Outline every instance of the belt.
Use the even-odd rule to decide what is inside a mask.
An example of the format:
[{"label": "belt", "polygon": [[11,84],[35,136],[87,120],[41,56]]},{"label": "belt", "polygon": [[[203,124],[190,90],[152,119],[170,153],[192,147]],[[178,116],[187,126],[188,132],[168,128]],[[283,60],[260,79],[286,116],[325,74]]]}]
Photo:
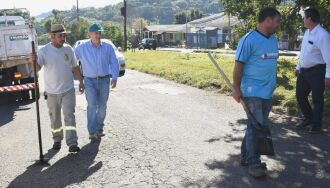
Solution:
[{"label": "belt", "polygon": [[94,79],[99,79],[110,78],[110,75],[106,75],[104,76],[90,77],[87,78]]},{"label": "belt", "polygon": [[314,70],[320,68],[326,68],[326,64],[319,64],[317,65],[316,65],[312,67],[307,68],[303,68],[299,69],[302,71],[300,72],[306,72]]}]

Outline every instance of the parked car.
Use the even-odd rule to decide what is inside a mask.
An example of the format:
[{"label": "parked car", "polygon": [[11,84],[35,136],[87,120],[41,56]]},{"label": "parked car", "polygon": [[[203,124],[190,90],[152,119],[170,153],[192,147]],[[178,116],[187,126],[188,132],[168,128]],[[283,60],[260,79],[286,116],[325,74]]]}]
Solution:
[{"label": "parked car", "polygon": [[139,49],[147,49],[152,50],[150,49],[156,50],[157,46],[157,41],[155,39],[149,38],[144,38],[139,45]]},{"label": "parked car", "polygon": [[[117,57],[120,69],[119,76],[121,77],[125,75],[125,70],[126,66],[125,61],[126,61],[124,56],[121,52],[121,50],[120,50],[109,40],[105,39],[101,39],[102,42],[106,42],[111,44],[115,50],[116,56]],[[81,44],[90,40],[91,39],[85,39],[83,40],[79,40],[75,43],[73,47],[74,49]],[[81,72],[83,72],[81,63],[79,60],[79,66],[81,70]]]}]

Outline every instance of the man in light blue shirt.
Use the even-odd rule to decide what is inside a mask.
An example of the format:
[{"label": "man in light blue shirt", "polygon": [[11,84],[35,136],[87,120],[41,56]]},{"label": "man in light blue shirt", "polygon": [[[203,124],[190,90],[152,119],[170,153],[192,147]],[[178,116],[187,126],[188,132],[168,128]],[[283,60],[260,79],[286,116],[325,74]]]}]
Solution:
[{"label": "man in light blue shirt", "polygon": [[87,109],[88,130],[90,135],[89,138],[93,141],[99,137],[104,136],[103,130],[106,113],[107,102],[109,97],[110,89],[111,84],[111,88],[115,88],[117,84],[117,79],[119,75],[119,66],[114,47],[110,43],[101,40],[103,28],[100,24],[94,23],[89,26],[88,33],[90,39],[79,45],[75,50],[77,58],[82,64],[85,88],[86,98],[88,104]]},{"label": "man in light blue shirt", "polygon": [[[276,86],[277,69],[278,49],[278,43],[276,37],[273,35],[279,26],[281,18],[280,14],[275,8],[264,8],[259,14],[259,27],[243,36],[239,42],[235,58],[236,62],[233,75],[234,75],[234,87],[233,96],[236,101],[244,100],[248,108],[257,121],[263,126],[267,126],[268,117],[272,107],[272,96]],[[256,178],[262,177],[266,175],[266,164],[261,162],[259,154],[256,147],[256,140],[263,134],[255,128],[256,122],[252,120],[252,119],[247,111],[248,119],[246,132],[241,147],[241,164],[249,166],[249,174]]]}]

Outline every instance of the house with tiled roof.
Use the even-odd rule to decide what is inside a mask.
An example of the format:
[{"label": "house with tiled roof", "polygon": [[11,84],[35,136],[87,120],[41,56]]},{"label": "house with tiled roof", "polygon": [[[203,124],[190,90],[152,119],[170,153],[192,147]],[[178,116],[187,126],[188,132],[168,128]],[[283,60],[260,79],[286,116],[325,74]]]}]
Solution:
[{"label": "house with tiled roof", "polygon": [[217,48],[230,41],[232,33],[232,29],[235,25],[240,23],[236,17],[228,17],[225,13],[221,13],[212,15],[183,24],[163,25],[152,25],[148,26],[143,29],[143,38],[154,38],[158,41],[158,46],[179,46],[184,45],[190,48]]}]

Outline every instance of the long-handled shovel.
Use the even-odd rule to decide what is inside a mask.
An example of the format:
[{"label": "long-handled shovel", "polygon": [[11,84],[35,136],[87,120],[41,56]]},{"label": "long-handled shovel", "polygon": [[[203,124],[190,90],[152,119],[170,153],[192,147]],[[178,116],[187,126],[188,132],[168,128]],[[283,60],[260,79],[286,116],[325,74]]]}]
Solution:
[{"label": "long-handled shovel", "polygon": [[[34,79],[35,91],[34,89],[35,95],[36,106],[37,120],[38,131],[39,149],[39,160],[36,161],[35,165],[49,166],[48,159],[45,158],[43,154],[42,142],[41,129],[40,120],[39,101],[39,88],[38,81],[36,60],[33,61],[34,73]],[[35,55],[36,55],[35,46],[35,44],[33,40],[32,43],[32,54]]]}]

